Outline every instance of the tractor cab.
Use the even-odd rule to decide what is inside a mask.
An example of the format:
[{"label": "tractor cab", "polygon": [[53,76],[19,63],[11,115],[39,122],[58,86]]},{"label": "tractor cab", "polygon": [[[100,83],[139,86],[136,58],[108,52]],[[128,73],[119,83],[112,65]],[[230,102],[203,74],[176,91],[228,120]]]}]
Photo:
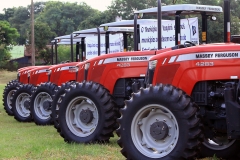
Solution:
[{"label": "tractor cab", "polygon": [[[202,42],[203,44],[207,43],[207,25],[208,19],[212,20],[216,20],[217,19],[213,16],[216,14],[222,13],[223,11],[221,6],[204,5],[194,4],[178,4],[174,5],[169,5],[163,6],[160,8],[156,7],[137,11],[136,10],[134,18],[136,22],[138,17],[143,17],[144,14],[149,14],[158,15],[158,19],[159,17],[158,12],[159,12],[163,13],[160,15],[165,16],[175,16],[175,45],[180,45],[180,38],[181,34],[180,31],[181,27],[180,16],[183,15],[199,15],[199,13],[202,17]],[[159,29],[161,26],[161,21],[158,21],[158,25]],[[135,22],[134,28],[139,28]],[[160,36],[159,34],[158,37]]]},{"label": "tractor cab", "polygon": [[[88,37],[84,38],[82,38],[82,45],[83,43],[82,51],[81,55],[82,55],[83,62],[78,64],[74,67],[73,67],[68,71],[72,72],[76,71],[76,81],[80,82],[84,80],[84,75],[86,79],[85,68],[86,67],[85,62],[89,59],[91,59],[98,56],[106,54],[112,54],[116,52],[118,52],[127,51],[128,43],[127,44],[128,38],[133,32],[133,27],[109,27],[101,28],[103,27],[99,28],[95,28],[77,31],[72,33],[81,36],[88,35]],[[104,37],[100,35],[105,35]],[[96,40],[94,41],[97,37],[97,42]]]}]

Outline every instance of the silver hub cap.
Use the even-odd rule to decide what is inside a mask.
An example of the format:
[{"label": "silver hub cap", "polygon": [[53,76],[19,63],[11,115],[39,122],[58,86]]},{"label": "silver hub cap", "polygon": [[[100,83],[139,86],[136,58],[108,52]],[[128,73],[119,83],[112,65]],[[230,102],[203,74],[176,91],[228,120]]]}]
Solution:
[{"label": "silver hub cap", "polygon": [[145,106],[140,110],[139,110],[133,118],[133,120],[131,124],[131,137],[135,146],[138,150],[140,152],[144,155],[150,158],[159,158],[163,157],[167,155],[173,150],[177,143],[179,136],[179,129],[177,121],[175,117],[170,110],[165,107],[161,105],[156,104],[153,104]]},{"label": "silver hub cap", "polygon": [[78,96],[80,97],[77,97],[72,100],[67,107],[66,112],[66,122],[68,127],[73,134],[79,137],[86,137],[92,134],[95,130],[98,124],[98,121],[99,117],[97,108],[95,104],[88,98],[83,96]]},{"label": "silver hub cap", "polygon": [[12,90],[8,93],[7,98],[7,105],[9,109],[12,109],[12,106],[11,99],[16,90]]},{"label": "silver hub cap", "polygon": [[41,92],[35,97],[34,102],[34,109],[36,116],[43,120],[49,119],[52,112],[50,107],[51,105],[52,99],[50,95],[48,93],[44,92]]},{"label": "silver hub cap", "polygon": [[212,139],[204,139],[203,145],[204,145],[208,148],[214,150],[223,150],[228,148],[237,140],[228,140],[227,136],[223,136],[225,137],[215,137]]},{"label": "silver hub cap", "polygon": [[19,94],[17,98],[15,103],[16,105],[16,110],[18,114],[22,117],[29,117],[30,115],[30,108],[29,103],[30,99],[30,95],[26,93],[22,93],[20,94]]}]

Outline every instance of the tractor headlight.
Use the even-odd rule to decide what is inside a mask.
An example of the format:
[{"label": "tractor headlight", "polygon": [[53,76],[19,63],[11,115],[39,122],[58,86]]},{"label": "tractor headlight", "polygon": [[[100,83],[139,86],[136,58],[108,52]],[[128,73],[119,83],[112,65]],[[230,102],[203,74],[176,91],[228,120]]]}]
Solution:
[{"label": "tractor headlight", "polygon": [[149,61],[149,68],[150,70],[154,70],[156,67],[158,61],[156,60],[151,60],[153,61]]},{"label": "tractor headlight", "polygon": [[90,63],[86,63],[85,66],[85,70],[88,70],[90,66]]}]

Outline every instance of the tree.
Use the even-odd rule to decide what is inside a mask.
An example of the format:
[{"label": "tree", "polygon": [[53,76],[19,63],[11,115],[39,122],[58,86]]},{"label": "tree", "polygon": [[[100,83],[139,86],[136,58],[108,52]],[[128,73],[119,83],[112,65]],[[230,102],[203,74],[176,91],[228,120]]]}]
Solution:
[{"label": "tree", "polygon": [[85,3],[79,3],[81,4],[75,3],[74,3],[52,2],[54,1],[50,2],[47,2],[43,12],[41,14],[37,19],[37,20],[42,21],[48,24],[54,33],[55,32],[58,36],[69,34],[77,30],[80,23],[89,17],[93,15],[96,11],[89,6]]},{"label": "tree", "polygon": [[[50,26],[49,28],[48,24],[38,21],[35,24],[35,44],[36,48],[37,58],[44,60],[44,64],[46,64],[50,63],[51,57],[51,52],[49,48],[47,48],[47,44],[49,43],[49,39],[50,39],[55,36],[56,36],[54,32],[52,32]],[[31,37],[30,35],[29,37]],[[31,32],[30,33],[31,35]]]},{"label": "tree", "polygon": [[6,61],[10,59],[11,55],[10,56],[9,49],[10,51],[9,45],[11,45],[15,44],[15,41],[16,39],[19,35],[16,29],[15,28],[11,28],[10,24],[6,21],[0,21],[0,66],[2,66]]},{"label": "tree", "polygon": [[105,23],[107,23],[115,21],[115,18],[111,12],[112,11],[107,10],[103,12],[98,11],[92,16],[88,18],[81,22],[78,28],[81,29],[92,28],[97,27],[102,24]]},{"label": "tree", "polygon": [[10,22],[4,21],[0,21],[0,45],[4,47],[3,48],[7,49],[7,46],[10,45],[15,44],[15,41],[16,39],[19,35],[16,29],[11,27],[9,23]]},{"label": "tree", "polygon": [[10,18],[13,17],[14,13],[16,8],[4,8],[3,11],[5,12],[4,16],[4,20],[9,21]]},{"label": "tree", "polygon": [[13,27],[17,29],[20,34],[20,36],[17,41],[18,43],[18,44],[22,45],[26,44],[26,41],[28,37],[27,38],[27,34],[30,28],[30,15],[29,10],[25,7],[17,7],[19,8],[15,8],[15,11],[12,17],[10,19],[9,17],[9,22],[11,23]]},{"label": "tree", "polygon": [[133,19],[133,14],[135,10],[139,10],[154,7],[156,7],[157,3],[156,4],[156,0],[113,0],[111,4],[108,8],[114,17],[118,16],[122,16],[123,19]]}]

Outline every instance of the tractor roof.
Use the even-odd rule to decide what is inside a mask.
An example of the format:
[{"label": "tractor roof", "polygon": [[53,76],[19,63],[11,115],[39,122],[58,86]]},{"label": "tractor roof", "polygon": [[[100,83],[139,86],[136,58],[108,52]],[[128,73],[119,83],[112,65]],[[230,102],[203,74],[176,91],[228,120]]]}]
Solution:
[{"label": "tractor roof", "polygon": [[[134,20],[123,20],[121,21],[108,23],[102,24],[99,26],[102,27],[106,26],[113,27],[124,27],[122,26],[127,27],[133,27],[134,25]],[[139,24],[146,24],[150,22],[157,22],[157,19],[140,19],[136,22]]]},{"label": "tractor roof", "polygon": [[[174,5],[170,5],[162,6],[161,10],[162,14],[162,15],[167,16],[172,16],[176,14],[176,12],[181,11],[182,11],[181,14],[201,14],[202,12],[206,12],[206,14],[210,14],[211,15],[215,13],[221,13],[223,12],[222,7],[218,6],[207,5],[191,4],[178,4]],[[157,11],[157,7],[153,7],[155,8],[150,8],[142,10],[136,11],[135,12],[135,13],[144,14],[156,14],[158,10]]]},{"label": "tractor roof", "polygon": [[[85,37],[89,37],[93,36],[98,33],[97,28],[91,28],[93,29],[89,29],[77,31],[73,32],[73,44],[78,43],[76,42],[81,42],[81,38]],[[132,33],[134,32],[133,27],[110,27],[106,29],[108,30],[104,30],[104,28],[99,28],[100,30],[100,34],[106,34],[104,33],[109,32],[113,34],[116,33],[124,33],[122,32]],[[61,36],[54,38],[55,39],[50,42],[54,43],[56,39],[58,43],[59,44],[71,44],[71,34],[67,35]]]},{"label": "tractor roof", "polygon": [[[106,32],[115,33],[124,33],[122,32],[132,33],[134,32],[134,28],[132,27],[111,27],[107,28],[107,30],[104,30],[104,28],[99,28],[101,34],[105,34]],[[89,29],[77,31],[73,32],[73,34],[97,34],[98,32],[97,28],[91,28],[93,29]]]}]

